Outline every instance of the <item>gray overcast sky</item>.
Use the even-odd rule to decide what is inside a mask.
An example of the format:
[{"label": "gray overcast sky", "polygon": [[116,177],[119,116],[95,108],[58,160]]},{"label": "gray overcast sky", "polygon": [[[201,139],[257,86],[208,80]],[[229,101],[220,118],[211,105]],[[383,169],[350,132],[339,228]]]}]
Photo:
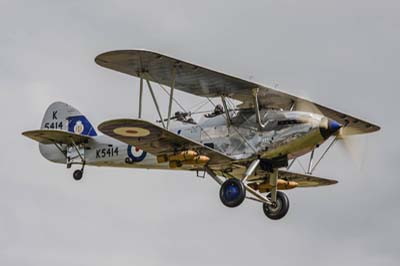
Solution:
[{"label": "gray overcast sky", "polygon": [[[295,265],[400,265],[399,199],[399,121],[398,117],[400,44],[400,5],[398,1],[347,0],[343,1],[128,1],[0,1],[0,112],[2,116],[1,128],[0,193],[0,265],[247,265],[252,264]],[[21,131],[39,128],[44,111],[51,102],[61,100],[75,106],[95,124],[110,118],[136,116],[138,81],[134,78],[101,68],[94,63],[94,56],[107,50],[144,48],[157,51],[192,62],[264,84],[279,84],[279,89],[305,97],[369,120],[383,126],[379,133],[359,138],[363,160],[353,163],[340,146],[335,146],[317,170],[318,175],[336,178],[340,181],[339,185],[317,189],[299,189],[288,192],[291,202],[289,214],[281,221],[276,222],[266,219],[258,203],[247,202],[235,209],[224,208],[218,197],[218,187],[210,178],[200,179],[189,173],[105,168],[88,168],[81,183],[73,182],[70,169],[48,162],[41,157],[36,144],[21,136]],[[189,108],[199,100],[180,93],[177,98]],[[155,119],[154,110],[149,101],[144,112],[149,119]]]}]

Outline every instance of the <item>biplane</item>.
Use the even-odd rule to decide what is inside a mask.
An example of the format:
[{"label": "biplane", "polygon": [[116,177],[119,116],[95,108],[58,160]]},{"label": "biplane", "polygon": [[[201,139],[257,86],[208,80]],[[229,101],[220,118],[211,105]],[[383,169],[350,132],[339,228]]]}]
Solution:
[{"label": "biplane", "polygon": [[[275,220],[285,217],[289,208],[289,200],[283,190],[337,184],[336,180],[318,177],[312,173],[335,142],[345,140],[348,136],[374,132],[380,129],[377,125],[308,100],[285,93],[276,89],[215,71],[158,53],[144,50],[120,50],[103,53],[97,56],[94,61],[100,66],[136,77],[140,79],[138,112],[137,118],[123,118],[102,122],[96,129],[77,109],[63,102],[56,102],[47,107],[40,130],[26,131],[21,134],[38,142],[41,154],[52,162],[64,164],[69,168],[73,165],[81,165],[73,174],[74,180],[81,180],[85,166],[102,166],[191,171],[198,176],[203,177],[207,174],[220,185],[219,196],[222,203],[228,207],[238,207],[246,198],[262,203],[263,211],[268,218]],[[188,111],[173,111],[174,105],[179,104],[174,96],[175,90],[201,97],[213,105],[211,110],[196,121]],[[159,119],[153,123],[142,119],[143,94],[146,86],[149,91]],[[168,113],[163,114],[154,91],[153,84],[159,84],[168,94]],[[309,153],[308,167],[302,174],[290,170],[296,159]],[[327,146],[318,160],[314,159],[316,149],[325,142]]]}]

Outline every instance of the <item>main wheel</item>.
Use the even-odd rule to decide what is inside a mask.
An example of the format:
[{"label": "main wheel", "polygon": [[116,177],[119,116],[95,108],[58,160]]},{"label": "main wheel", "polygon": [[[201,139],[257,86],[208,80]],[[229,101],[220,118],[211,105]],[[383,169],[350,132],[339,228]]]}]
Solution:
[{"label": "main wheel", "polygon": [[[287,213],[289,209],[289,200],[285,193],[281,192],[282,191],[277,191],[277,199],[275,204],[274,205],[270,205],[265,203],[263,205],[263,210],[265,215],[269,218],[273,220],[278,220],[284,217]],[[267,198],[271,199],[271,193],[267,194]]]},{"label": "main wheel", "polygon": [[73,178],[77,181],[81,180],[83,175],[83,171],[78,169],[74,171],[73,174]]},{"label": "main wheel", "polygon": [[239,206],[244,200],[246,195],[246,191],[243,182],[240,180],[235,178],[231,178],[227,180],[221,185],[220,192],[220,198],[222,202],[225,206],[233,208]]}]

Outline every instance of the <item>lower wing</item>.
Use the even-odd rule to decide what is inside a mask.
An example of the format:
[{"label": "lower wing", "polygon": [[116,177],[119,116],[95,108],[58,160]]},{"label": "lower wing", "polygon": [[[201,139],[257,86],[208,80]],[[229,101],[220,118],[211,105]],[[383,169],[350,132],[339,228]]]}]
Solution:
[{"label": "lower wing", "polygon": [[279,170],[278,178],[288,181],[296,182],[299,185],[296,187],[315,187],[331,185],[339,183],[338,182],[338,181],[331,179],[323,178],[315,176],[297,173],[281,170]]},{"label": "lower wing", "polygon": [[226,155],[193,140],[184,137],[144,120],[136,119],[119,119],[102,122],[98,127],[101,132],[120,141],[139,148],[154,155],[172,154],[180,151],[193,150],[197,152],[198,154],[207,156],[210,158],[209,165],[214,165],[231,163],[232,159]]}]

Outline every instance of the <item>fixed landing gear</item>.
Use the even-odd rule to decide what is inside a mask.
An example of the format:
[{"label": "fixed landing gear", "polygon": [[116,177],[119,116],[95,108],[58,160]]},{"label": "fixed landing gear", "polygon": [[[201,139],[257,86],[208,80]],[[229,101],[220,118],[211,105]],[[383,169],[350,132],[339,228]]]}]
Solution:
[{"label": "fixed landing gear", "polygon": [[83,169],[81,170],[82,169],[78,169],[74,171],[73,174],[73,178],[77,181],[81,180],[83,176]]},{"label": "fixed landing gear", "polygon": [[[272,204],[263,203],[263,210],[265,215],[269,218],[273,220],[278,220],[284,217],[287,213],[289,209],[289,200],[286,194],[280,191],[277,191],[276,198],[276,202],[272,202]],[[267,194],[267,198],[271,199],[271,193]]]},{"label": "fixed landing gear", "polygon": [[234,178],[230,178],[223,182],[221,186],[219,195],[221,200],[224,205],[231,208],[239,206],[244,200],[246,196],[246,190],[244,184],[241,180]]},{"label": "fixed landing gear", "polygon": [[[264,214],[269,218],[273,220],[278,220],[284,217],[288,213],[289,207],[289,200],[285,193],[278,191],[278,170],[275,168],[269,176],[269,189],[270,193],[266,196],[260,193],[257,184],[251,183],[250,184],[246,182],[249,177],[253,175],[260,161],[257,159],[252,162],[249,166],[241,179],[230,177],[224,181],[216,175],[216,173],[209,168],[204,169],[221,187],[220,188],[219,194],[221,202],[226,206],[231,208],[239,206],[244,200],[246,198],[262,203]],[[251,195],[246,196],[246,192]]]},{"label": "fixed landing gear", "polygon": [[83,160],[82,167],[81,169],[78,169],[73,172],[73,176],[74,180],[79,181],[82,179],[85,165],[85,163]]},{"label": "fixed landing gear", "polygon": [[[239,206],[243,202],[246,197],[246,190],[247,186],[240,180],[236,178],[230,178],[222,183],[219,194],[222,203],[226,206],[231,208]],[[262,207],[265,215],[269,218],[273,220],[278,220],[284,217],[288,213],[289,207],[289,200],[286,194],[280,191],[276,191],[276,201],[272,201],[272,193],[270,193],[265,197],[266,201],[259,199],[256,201],[260,201],[263,203]]]},{"label": "fixed landing gear", "polygon": [[[82,152],[76,144],[74,140],[71,137],[71,144],[75,151],[77,155],[77,157],[79,157],[81,161],[82,167],[81,169],[78,169],[73,172],[73,176],[74,180],[79,181],[82,179],[85,165],[84,152],[83,154],[84,149],[84,147]],[[72,167],[74,157],[71,157],[70,155],[68,156],[67,157],[67,168],[71,168],[71,165]]]},{"label": "fixed landing gear", "polygon": [[[251,163],[241,179],[231,178],[227,179],[224,183],[217,182],[221,184],[220,193],[220,198],[223,204],[228,207],[237,207],[243,202],[246,197],[246,190],[250,192],[250,193],[254,193],[255,191],[247,186],[245,183],[248,177],[252,175],[259,164],[261,160],[257,159]],[[216,181],[218,179],[215,174],[212,173],[212,171],[209,171],[213,177]],[[262,198],[264,196],[258,195]],[[255,193],[259,194],[258,192]]]}]

